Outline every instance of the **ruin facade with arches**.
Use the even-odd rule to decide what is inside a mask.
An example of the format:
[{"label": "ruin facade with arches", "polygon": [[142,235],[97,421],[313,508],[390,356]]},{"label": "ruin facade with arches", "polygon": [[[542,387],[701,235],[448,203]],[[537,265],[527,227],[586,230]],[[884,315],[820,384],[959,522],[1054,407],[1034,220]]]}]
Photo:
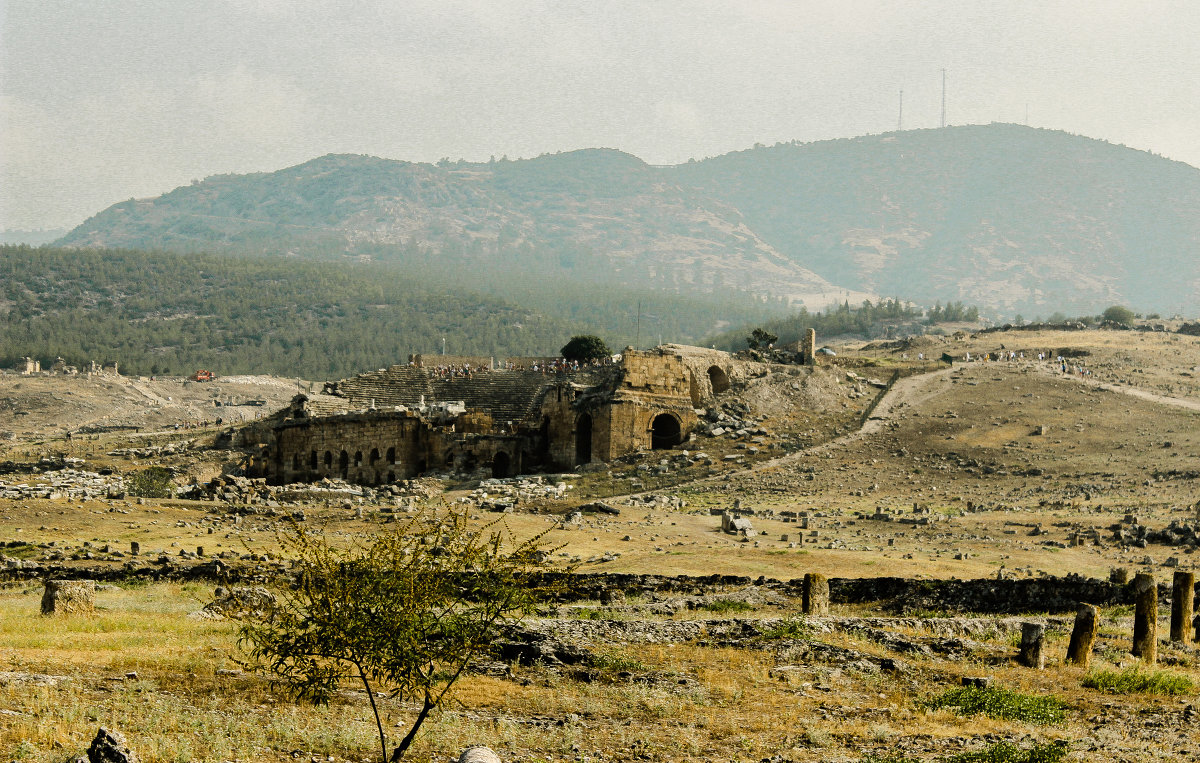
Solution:
[{"label": "ruin facade with arches", "polygon": [[696,409],[755,374],[757,363],[741,362],[726,352],[679,345],[666,345],[644,351],[627,350],[611,362],[568,372],[504,368],[449,375],[415,364],[394,366],[325,385],[321,393],[299,395],[273,418],[273,437],[259,461],[262,475],[277,484],[334,478],[375,486],[434,472],[502,477],[523,473],[571,470],[583,464],[606,462],[633,452],[674,448],[686,442],[697,421]]}]

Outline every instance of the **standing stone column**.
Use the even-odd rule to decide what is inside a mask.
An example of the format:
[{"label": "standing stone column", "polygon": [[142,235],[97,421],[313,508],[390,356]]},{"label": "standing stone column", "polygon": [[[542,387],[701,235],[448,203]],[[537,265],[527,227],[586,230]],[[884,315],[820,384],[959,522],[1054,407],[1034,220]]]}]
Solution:
[{"label": "standing stone column", "polygon": [[809,615],[827,615],[829,611],[829,584],[826,576],[816,573],[807,573],[804,578],[803,587],[802,605],[804,614]]},{"label": "standing stone column", "polygon": [[1173,577],[1173,591],[1170,639],[1174,642],[1187,643],[1191,641],[1191,627],[1194,605],[1195,572],[1176,570]]},{"label": "standing stone column", "polygon": [[1044,642],[1045,630],[1044,625],[1039,623],[1025,622],[1022,627],[1020,650],[1018,658],[1022,665],[1040,670],[1044,668]]},{"label": "standing stone column", "polygon": [[1073,663],[1086,669],[1089,665],[1094,642],[1098,628],[1098,607],[1089,604],[1081,603],[1077,612],[1067,652],[1067,662]]},{"label": "standing stone column", "polygon": [[1148,573],[1138,573],[1133,580],[1132,586],[1135,598],[1135,605],[1132,655],[1140,658],[1150,666],[1157,663],[1157,586],[1152,575]]}]

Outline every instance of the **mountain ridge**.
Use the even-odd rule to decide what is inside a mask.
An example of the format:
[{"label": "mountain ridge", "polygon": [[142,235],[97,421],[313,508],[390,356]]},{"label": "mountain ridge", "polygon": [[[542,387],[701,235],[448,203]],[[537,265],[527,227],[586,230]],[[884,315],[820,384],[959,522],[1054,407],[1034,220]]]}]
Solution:
[{"label": "mountain ridge", "polygon": [[811,143],[781,143],[663,168],[616,149],[586,149],[512,161],[418,163],[349,154],[328,154],[276,172],[214,176],[155,198],[120,202],[88,220],[57,242],[67,246],[102,246],[388,260],[418,268],[463,269],[491,282],[539,276],[585,283],[634,283],[677,293],[750,292],[783,304],[813,309],[887,294],[924,302],[961,300],[996,313],[1069,311],[1088,312],[1118,302],[1161,311],[1200,310],[1200,170],[1179,162],[1063,132],[999,124],[910,131]]}]

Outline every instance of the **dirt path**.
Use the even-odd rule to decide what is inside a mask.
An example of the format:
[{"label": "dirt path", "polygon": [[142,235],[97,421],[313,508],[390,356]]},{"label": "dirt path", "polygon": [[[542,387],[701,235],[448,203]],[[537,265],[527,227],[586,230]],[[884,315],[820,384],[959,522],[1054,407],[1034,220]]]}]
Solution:
[{"label": "dirt path", "polygon": [[743,469],[697,480],[693,484],[700,484],[708,482],[722,482],[757,472],[786,466],[806,458],[818,455],[828,450],[846,445],[878,432],[903,408],[917,405],[949,390],[949,375],[955,368],[949,367],[936,371],[902,378],[885,393],[866,422],[858,429],[823,443],[770,460],[754,464]]},{"label": "dirt path", "polygon": [[1080,384],[1107,391],[1126,395],[1159,404],[1178,407],[1196,411],[1200,411],[1200,401],[1192,399],[1175,397],[1160,394],[1137,388],[1105,382],[1072,374],[1063,374],[1050,368],[1042,367],[1038,371],[1044,374],[1056,378],[1068,379]]}]

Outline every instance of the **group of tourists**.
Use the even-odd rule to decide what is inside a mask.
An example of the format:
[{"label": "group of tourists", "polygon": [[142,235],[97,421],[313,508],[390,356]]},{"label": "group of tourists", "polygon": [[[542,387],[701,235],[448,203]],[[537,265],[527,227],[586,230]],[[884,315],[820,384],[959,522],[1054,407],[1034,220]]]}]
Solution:
[{"label": "group of tourists", "polygon": [[[969,351],[964,354],[964,362],[1017,362],[1026,360],[1024,351],[1001,350],[996,352],[988,352],[981,355],[972,356]],[[1071,374],[1082,377],[1090,377],[1093,371],[1080,363],[1070,364],[1067,358],[1059,354],[1053,357],[1053,364],[1061,374]],[[1036,357],[1039,363],[1050,362],[1052,357],[1050,352],[1039,352]]]},{"label": "group of tourists", "polygon": [[463,363],[460,365],[440,365],[432,369],[432,373],[438,378],[442,379],[457,378],[473,378],[473,374],[477,372],[484,372],[490,370],[485,366],[480,366],[474,370],[469,363]]},{"label": "group of tourists", "polygon": [[554,358],[534,361],[528,365],[507,361],[505,365],[505,370],[516,371],[528,371],[537,372],[543,375],[576,372],[588,368],[612,364],[612,358],[594,359],[589,361],[569,360],[562,358]]}]

